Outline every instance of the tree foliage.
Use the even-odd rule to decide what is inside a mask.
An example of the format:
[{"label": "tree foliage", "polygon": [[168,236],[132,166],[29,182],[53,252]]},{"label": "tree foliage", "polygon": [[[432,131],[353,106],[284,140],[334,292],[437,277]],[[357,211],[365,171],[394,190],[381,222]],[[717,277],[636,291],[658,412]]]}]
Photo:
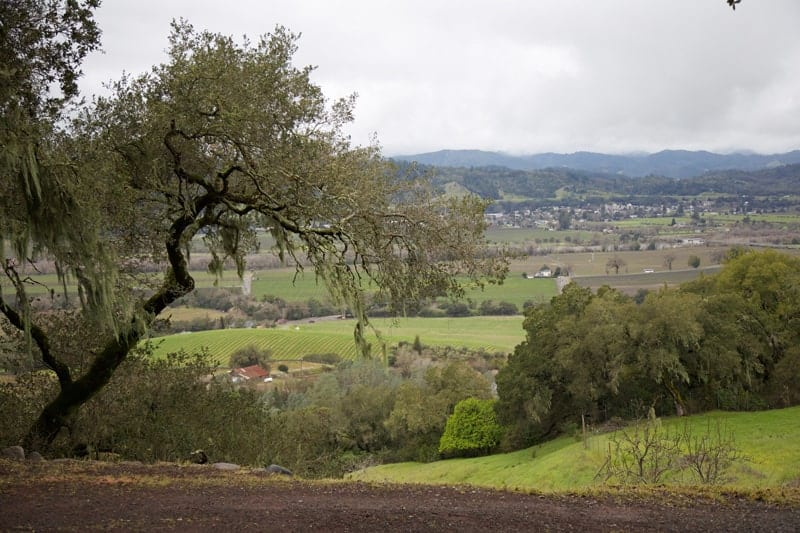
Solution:
[{"label": "tree foliage", "polygon": [[[111,85],[112,94],[82,108],[66,129],[48,134],[37,157],[40,171],[52,177],[34,203],[23,179],[4,184],[2,231],[17,242],[17,260],[4,263],[14,300],[3,294],[0,309],[14,326],[29,333],[45,364],[57,374],[61,392],[44,410],[25,443],[32,448],[46,447],[62,427],[68,426],[77,409],[102,389],[163,308],[194,289],[194,280],[187,268],[192,238],[201,235],[213,256],[207,268],[218,275],[229,261],[241,276],[246,252],[254,250],[256,228],[265,228],[276,239],[276,254],[299,269],[308,264],[338,302],[349,306],[359,321],[353,336],[366,357],[370,352],[362,334],[367,325],[362,286],[371,282],[396,309],[425,297],[461,294],[463,278],[479,282],[504,275],[505,264],[483,256],[483,202],[473,197],[454,199],[440,197],[422,181],[397,179],[376,146],[352,147],[342,128],[352,120],[353,97],[330,103],[310,80],[312,69],[292,65],[298,37],[282,27],[256,41],[239,43],[223,35],[197,31],[185,21],[173,23],[166,62],[141,75],[125,77]],[[52,259],[63,277],[70,276],[78,282],[84,320],[93,325],[103,343],[83,373],[77,373],[52,346],[51,334],[37,324],[38,316],[29,306],[20,265],[28,258]],[[155,283],[137,273],[144,262],[163,265],[165,274]]]},{"label": "tree foliage", "polygon": [[491,395],[490,385],[484,377],[463,362],[451,362],[443,366],[434,366],[426,369],[421,379],[403,382],[398,388],[395,406],[385,423],[393,440],[398,444],[398,458],[402,460],[431,461],[438,458],[438,443],[449,417],[458,403],[467,398],[489,399]]},{"label": "tree foliage", "polygon": [[231,354],[229,361],[229,368],[242,368],[254,365],[258,365],[268,371],[270,370],[270,362],[272,355],[270,351],[261,348],[253,344],[249,344],[238,349]]},{"label": "tree foliage", "polygon": [[800,310],[800,259],[773,251],[751,252],[734,253],[718,275],[699,278],[678,288],[648,293],[640,304],[613,289],[601,288],[595,293],[571,283],[548,304],[527,308],[524,326],[527,336],[497,375],[499,420],[509,427],[509,444],[519,446],[556,434],[565,423],[587,417],[598,424],[613,417],[629,418],[643,415],[650,405],[662,413],[682,414],[718,408],[745,409],[789,406],[800,402],[800,383],[797,372]]},{"label": "tree foliage", "polygon": [[468,398],[457,403],[452,414],[447,420],[444,432],[439,440],[439,452],[446,456],[470,456],[488,453],[499,444],[503,430],[497,421],[493,406],[495,400],[482,400],[475,398]]},{"label": "tree foliage", "polygon": [[58,160],[50,157],[49,150],[55,124],[62,117],[67,105],[75,100],[78,92],[76,81],[80,74],[80,64],[86,55],[99,47],[100,32],[93,18],[92,10],[100,3],[96,0],[19,0],[0,3],[0,123],[0,143],[2,147],[0,191],[0,253],[6,258],[4,247],[9,241],[19,257],[27,257],[32,239],[37,245],[55,249],[64,238],[77,238],[83,234],[72,224],[58,226],[68,212],[58,200],[70,187],[64,182],[66,170]]}]

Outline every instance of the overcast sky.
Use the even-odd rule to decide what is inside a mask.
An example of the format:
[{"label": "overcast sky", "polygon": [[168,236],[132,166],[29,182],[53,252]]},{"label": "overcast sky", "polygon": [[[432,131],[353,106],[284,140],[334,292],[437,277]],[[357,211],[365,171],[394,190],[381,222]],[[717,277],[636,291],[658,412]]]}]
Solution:
[{"label": "overcast sky", "polygon": [[182,16],[196,27],[229,35],[258,37],[280,24],[302,35],[295,59],[296,66],[316,65],[314,80],[331,99],[358,92],[355,124],[350,128],[354,142],[365,145],[375,132],[386,156],[449,149],[479,149],[524,154],[552,151],[566,153],[583,150],[617,153],[682,149],[728,152],[742,150],[771,153],[800,149],[800,0],[743,0],[734,13],[723,0],[520,0],[516,1],[428,0],[107,0],[95,15],[103,31],[103,54],[94,54],[85,61],[82,88],[88,94],[100,92],[102,82],[120,77],[122,72],[139,73],[164,60],[170,21]]}]

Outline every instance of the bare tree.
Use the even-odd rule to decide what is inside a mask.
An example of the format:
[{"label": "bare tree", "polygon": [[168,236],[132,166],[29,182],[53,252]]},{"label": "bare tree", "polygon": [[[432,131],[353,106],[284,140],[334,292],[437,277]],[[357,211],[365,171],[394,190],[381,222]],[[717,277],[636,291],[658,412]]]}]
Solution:
[{"label": "bare tree", "polygon": [[622,259],[616,256],[609,259],[606,264],[606,271],[608,272],[609,269],[614,269],[616,275],[618,275],[620,268],[624,267],[627,263]]},{"label": "bare tree", "polygon": [[670,270],[672,270],[672,266],[674,261],[676,258],[675,254],[671,252],[665,254],[663,259],[664,265],[665,266]]}]

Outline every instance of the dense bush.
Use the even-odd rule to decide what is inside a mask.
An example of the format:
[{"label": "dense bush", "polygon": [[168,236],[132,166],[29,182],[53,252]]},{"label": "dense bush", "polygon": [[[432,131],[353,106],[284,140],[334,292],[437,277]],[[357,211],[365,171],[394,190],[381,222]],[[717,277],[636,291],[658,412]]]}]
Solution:
[{"label": "dense bush", "polygon": [[484,316],[497,315],[503,316],[519,314],[519,310],[515,304],[505,301],[495,302],[491,300],[484,300],[479,307],[479,314]]},{"label": "dense bush", "polygon": [[58,385],[54,377],[48,371],[26,371],[15,376],[12,381],[0,382],[0,448],[19,444],[35,418],[39,414],[46,404],[57,392]]},{"label": "dense bush", "polygon": [[471,311],[469,307],[466,303],[457,301],[455,302],[448,302],[439,305],[445,310],[445,314],[450,317],[462,317],[471,315]]},{"label": "dense bush", "polygon": [[468,398],[456,404],[453,414],[448,418],[444,432],[439,441],[439,453],[445,456],[454,457],[463,457],[487,454],[499,444],[503,431],[502,427],[498,424],[494,409],[494,400],[482,400],[475,398]]},{"label": "dense bush", "polygon": [[198,288],[173,303],[173,306],[182,306],[197,307],[222,311],[228,311],[234,307],[241,296],[241,289],[216,288]]},{"label": "dense bush", "polygon": [[239,288],[199,288],[172,304],[176,307],[182,306],[197,307],[227,312],[235,310],[245,316],[250,320],[261,323],[271,323],[280,319],[297,320],[320,316],[327,316],[340,313],[341,309],[331,303],[313,298],[306,301],[289,302],[279,297],[266,295],[262,297],[260,301],[242,294]]},{"label": "dense bush", "polygon": [[393,458],[400,460],[431,461],[438,458],[438,444],[448,418],[459,401],[472,397],[486,399],[491,398],[491,387],[487,379],[462,360],[429,367],[418,372],[399,386],[394,408],[385,423],[393,440]]},{"label": "dense bush", "polygon": [[[203,449],[211,461],[226,461],[250,465],[280,464],[300,475],[313,477],[334,476],[378,462],[406,459],[429,461],[439,459],[439,442],[448,419],[458,402],[468,397],[491,398],[491,387],[482,373],[493,356],[458,350],[442,351],[434,358],[426,356],[427,346],[421,355],[409,343],[407,349],[419,361],[411,365],[405,378],[400,368],[387,367],[379,361],[339,362],[334,370],[317,377],[314,381],[288,379],[264,393],[229,383],[224,377],[215,377],[215,367],[208,354],[172,354],[165,359],[153,359],[146,348],[129,357],[113,381],[81,411],[69,430],[57,438],[54,453],[63,456],[84,455],[146,461],[186,461],[195,449]],[[46,401],[55,393],[55,383],[47,371],[21,375],[16,382],[0,385],[0,445],[17,444]],[[330,364],[337,363],[339,357],[329,353],[307,358]]]},{"label": "dense bush", "polygon": [[253,365],[259,365],[263,368],[269,371],[272,354],[270,350],[259,347],[253,344],[249,344],[234,351],[230,356],[229,363],[229,368],[241,368]]},{"label": "dense bush", "polygon": [[[171,354],[167,359],[153,359],[147,350],[139,350],[123,362],[123,369],[101,393],[87,403],[72,422],[69,431],[60,433],[54,444],[53,453],[61,456],[111,454],[123,459],[150,461],[185,461],[193,450],[203,448],[212,460],[256,464],[264,463],[263,444],[270,436],[274,421],[253,392],[212,380],[214,366],[208,354]],[[18,444],[43,406],[55,394],[55,383],[49,373],[39,373],[18,376],[15,382],[4,384],[0,389],[0,434],[3,445]]]}]

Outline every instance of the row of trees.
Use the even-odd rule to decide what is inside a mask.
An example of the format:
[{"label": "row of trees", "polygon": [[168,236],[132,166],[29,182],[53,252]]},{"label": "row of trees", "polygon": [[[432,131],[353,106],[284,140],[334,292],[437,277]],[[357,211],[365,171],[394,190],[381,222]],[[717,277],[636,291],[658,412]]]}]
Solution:
[{"label": "row of trees", "polygon": [[[341,314],[344,310],[328,299],[322,300],[314,298],[303,301],[287,301],[279,297],[265,295],[259,300],[243,295],[236,289],[214,288],[201,288],[175,302],[176,306],[184,305],[228,312],[233,310],[235,315],[266,325],[273,323],[281,318],[291,320]],[[439,301],[428,299],[406,307],[406,316],[435,316],[510,315],[519,314],[519,308],[514,304],[506,301],[484,300],[479,304],[471,299],[466,302],[443,299]],[[364,301],[370,316],[393,316],[394,313],[389,300],[365,293]]]},{"label": "row of trees", "polygon": [[773,251],[754,252],[732,249],[721,273],[647,295],[641,303],[607,286],[594,292],[571,283],[547,305],[528,308],[524,324],[527,335],[496,378],[499,397],[497,411],[501,421],[512,429],[507,437],[515,446],[523,446],[548,437],[586,417],[599,424],[614,417],[630,418],[643,415],[652,406],[662,414],[683,414],[717,408],[730,409],[774,408],[800,403],[800,259]]}]

